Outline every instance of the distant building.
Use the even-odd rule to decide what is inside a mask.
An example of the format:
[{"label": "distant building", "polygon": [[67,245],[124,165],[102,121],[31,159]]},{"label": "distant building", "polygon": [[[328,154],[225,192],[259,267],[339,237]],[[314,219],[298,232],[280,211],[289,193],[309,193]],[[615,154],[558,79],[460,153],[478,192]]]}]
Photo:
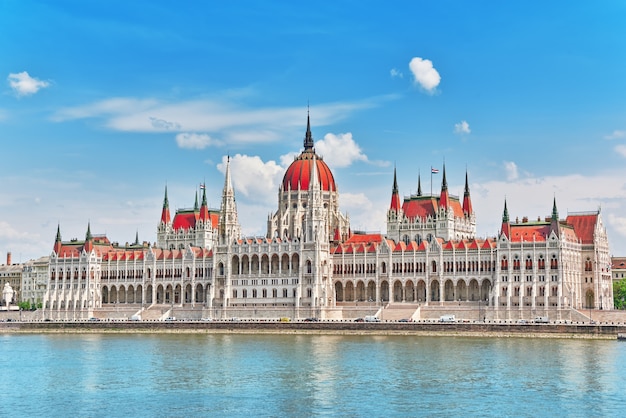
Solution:
[{"label": "distant building", "polygon": [[501,230],[497,237],[476,238],[476,220],[466,173],[463,199],[449,194],[444,166],[440,193],[423,195],[419,177],[417,194],[400,199],[395,171],[385,234],[357,233],[351,229],[348,216],[339,211],[339,192],[331,170],[315,150],[308,118],[303,150],[286,171],[278,192],[278,208],[267,220],[267,234],[262,237],[242,237],[228,161],[219,209],[209,209],[203,184],[200,204],[196,195],[194,207],[170,213],[167,187],[157,228],[157,242],[153,245],[136,242],[121,247],[104,236],[92,235],[89,224],[84,240],[62,241],[59,227],[50,258],[48,283],[44,301],[45,316],[59,318],[87,317],[110,309],[167,315],[171,309],[185,310],[188,315],[221,317],[299,317],[344,318],[365,306],[378,311],[394,304],[411,308],[473,309],[495,318],[514,318],[536,314],[561,319],[573,318],[577,309],[613,309],[609,247],[600,212],[572,213],[560,220],[555,199],[550,218],[511,222],[505,201]]},{"label": "distant building", "polygon": [[[18,264],[12,264],[12,257],[10,252],[7,252],[6,264],[0,265],[0,289],[4,289],[6,282],[10,285],[14,292],[12,300],[10,303],[17,304],[20,300],[21,292],[21,288],[22,266]],[[6,306],[6,300],[5,302],[3,296],[1,306]]]},{"label": "distant building", "polygon": [[28,301],[32,305],[36,306],[43,302],[49,276],[49,257],[45,256],[35,260],[30,260],[22,265],[21,292],[21,302]]}]

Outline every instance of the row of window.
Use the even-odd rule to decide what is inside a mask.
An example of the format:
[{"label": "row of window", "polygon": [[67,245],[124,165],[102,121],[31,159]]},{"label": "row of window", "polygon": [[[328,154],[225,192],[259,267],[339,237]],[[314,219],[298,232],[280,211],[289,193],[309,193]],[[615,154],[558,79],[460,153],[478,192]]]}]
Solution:
[{"label": "row of window", "polygon": [[[542,286],[538,288],[538,295],[536,296],[542,297],[546,297],[546,287]],[[555,297],[558,296],[558,286],[553,286],[550,288],[551,296]],[[508,297],[508,286],[503,286],[501,290],[501,294],[500,296],[504,297]],[[516,297],[520,297],[520,287],[513,287],[513,294],[512,296]],[[526,287],[526,297],[532,297],[532,287]]]},{"label": "row of window", "polygon": [[[248,298],[249,296],[248,289],[241,289],[241,293],[238,289],[232,289],[232,298],[238,298],[240,294],[242,298]],[[261,298],[268,298],[268,289],[263,288],[265,289],[261,289]],[[250,293],[252,298],[258,298],[258,293],[257,289],[252,289]],[[279,293],[278,289],[273,288],[275,289],[271,289],[272,293],[272,298],[277,298]],[[288,289],[284,288],[282,290],[282,297],[287,299],[288,295]],[[306,290],[308,295],[307,297],[311,297],[312,291],[310,288]],[[296,298],[296,289],[292,289],[292,297]]]}]

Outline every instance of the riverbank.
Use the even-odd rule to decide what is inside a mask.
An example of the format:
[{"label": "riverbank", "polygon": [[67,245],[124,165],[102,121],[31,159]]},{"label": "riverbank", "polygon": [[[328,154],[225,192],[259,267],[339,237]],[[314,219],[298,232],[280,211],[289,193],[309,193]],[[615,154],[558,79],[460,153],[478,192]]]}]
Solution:
[{"label": "riverbank", "polygon": [[213,321],[71,321],[67,322],[0,322],[0,333],[124,333],[129,334],[160,333],[253,334],[313,334],[346,335],[397,335],[442,336],[517,338],[567,338],[590,339],[617,339],[618,335],[626,333],[626,325],[602,324],[568,324],[562,323],[540,324],[489,323],[382,322],[370,323],[321,321],[317,322]]}]

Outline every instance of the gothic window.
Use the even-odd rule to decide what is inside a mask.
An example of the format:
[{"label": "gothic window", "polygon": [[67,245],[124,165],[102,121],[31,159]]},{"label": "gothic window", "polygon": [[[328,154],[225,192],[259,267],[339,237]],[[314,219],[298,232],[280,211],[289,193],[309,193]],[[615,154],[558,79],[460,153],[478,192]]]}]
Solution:
[{"label": "gothic window", "polygon": [[501,270],[508,270],[508,261],[506,256],[503,256],[501,262]]},{"label": "gothic window", "polygon": [[527,255],[525,266],[525,269],[532,269],[532,260],[531,255]]},{"label": "gothic window", "polygon": [[520,263],[519,256],[515,255],[514,257],[513,264],[513,269],[516,270],[520,270]]},{"label": "gothic window", "polygon": [[553,254],[551,258],[551,265],[550,263],[551,269],[558,269],[558,260],[556,254]]}]

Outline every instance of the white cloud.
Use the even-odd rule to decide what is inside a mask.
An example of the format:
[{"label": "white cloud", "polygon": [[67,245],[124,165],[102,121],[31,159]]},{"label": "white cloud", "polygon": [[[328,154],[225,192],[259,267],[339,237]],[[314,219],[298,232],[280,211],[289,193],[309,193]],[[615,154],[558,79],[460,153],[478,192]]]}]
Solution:
[{"label": "white cloud", "polygon": [[395,68],[393,68],[390,70],[390,74],[392,78],[403,78],[403,73]]},{"label": "white cloud", "polygon": [[218,141],[213,139],[208,135],[206,134],[188,133],[180,133],[176,135],[176,142],[180,148],[197,149],[203,149],[212,145],[218,145],[222,144]]},{"label": "white cloud", "polygon": [[612,140],[612,139],[616,139],[625,138],[626,136],[626,131],[620,130],[615,130],[610,134],[605,136],[605,139]]},{"label": "white cloud", "polygon": [[353,139],[351,133],[340,134],[336,135],[331,133],[324,135],[324,139],[316,142],[315,147],[318,154],[323,157],[325,162],[331,167],[346,167],[350,165],[355,161],[368,161],[367,155],[363,154],[360,148]]},{"label": "white cloud", "polygon": [[50,83],[30,76],[26,71],[18,73],[10,73],[7,79],[10,86],[13,90],[17,96],[25,96],[32,95],[38,92],[40,89],[48,87]]},{"label": "white cloud", "polygon": [[[251,200],[268,203],[276,201],[278,187],[286,169],[280,166],[274,161],[263,162],[260,157],[237,154],[234,156],[230,157],[231,178],[236,194],[241,194]],[[224,156],[221,163],[216,166],[223,173],[225,173],[227,157]]]},{"label": "white cloud", "polygon": [[[168,103],[152,99],[120,98],[112,98],[91,104],[61,109],[51,119],[57,122],[87,118],[102,119],[105,126],[113,130],[127,132],[204,132],[218,136],[224,140],[244,143],[272,141],[299,133],[306,122],[307,107],[248,108],[243,104],[227,102],[219,99],[211,99]],[[331,124],[346,118],[356,111],[377,106],[380,101],[393,100],[395,96],[386,96],[354,102],[339,102],[323,104],[309,108],[313,125],[318,127]]]},{"label": "white cloud", "polygon": [[621,144],[616,146],[614,148],[617,153],[626,158],[626,145]]},{"label": "white cloud", "polygon": [[454,133],[459,134],[467,134],[471,133],[471,131],[469,125],[467,121],[464,120],[459,123],[456,123],[454,127]]},{"label": "white cloud", "polygon": [[518,168],[515,162],[510,161],[506,161],[502,164],[504,164],[504,168],[506,172],[506,177],[508,181],[510,181],[518,179],[519,175]]},{"label": "white cloud", "polygon": [[432,61],[418,57],[413,57],[409,63],[409,67],[414,77],[414,83],[419,85],[428,92],[433,92],[440,83],[441,78],[437,70],[433,66]]}]

